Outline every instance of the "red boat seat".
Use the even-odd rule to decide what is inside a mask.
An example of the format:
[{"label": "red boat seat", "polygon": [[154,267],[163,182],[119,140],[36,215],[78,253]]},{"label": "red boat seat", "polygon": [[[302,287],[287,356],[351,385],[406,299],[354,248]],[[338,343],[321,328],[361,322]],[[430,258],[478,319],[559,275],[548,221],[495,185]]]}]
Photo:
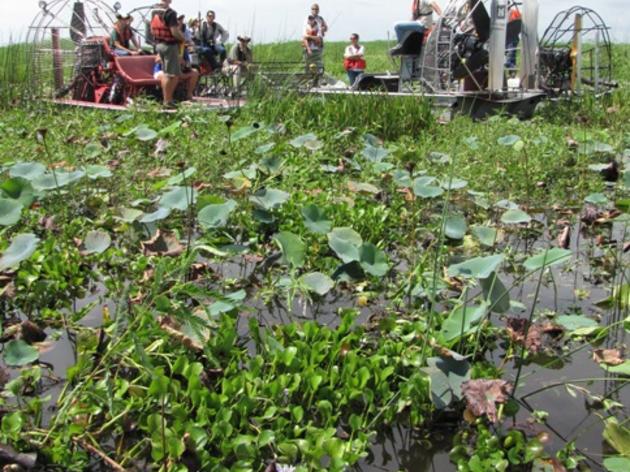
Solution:
[{"label": "red boat seat", "polygon": [[114,57],[114,61],[118,72],[129,85],[136,86],[146,86],[159,85],[161,81],[154,79],[153,71],[156,60],[156,56],[152,55],[143,55],[141,56],[128,56]]}]

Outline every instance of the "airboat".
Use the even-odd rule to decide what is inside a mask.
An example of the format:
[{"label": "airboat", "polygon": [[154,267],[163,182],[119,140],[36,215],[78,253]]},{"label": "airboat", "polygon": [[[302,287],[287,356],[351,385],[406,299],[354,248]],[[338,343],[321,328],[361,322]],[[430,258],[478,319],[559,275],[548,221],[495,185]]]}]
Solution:
[{"label": "airboat", "polygon": [[[417,32],[409,32],[392,52],[392,57],[399,60],[399,73],[362,74],[350,90],[326,86],[315,88],[310,92],[327,95],[344,93],[365,94],[379,93],[386,97],[407,97],[420,96],[430,99],[437,105],[452,108],[478,118],[499,112],[504,112],[524,118],[531,117],[537,105],[543,100],[580,97],[589,94],[604,95],[617,86],[613,79],[612,54],[609,28],[595,11],[582,7],[574,7],[558,13],[539,40],[539,0],[451,0],[445,8],[428,35]],[[519,58],[517,67],[505,65],[509,53]],[[518,9],[517,19],[510,20],[511,9]]]},{"label": "airboat", "polygon": [[[502,111],[525,118],[532,116],[537,105],[544,100],[579,97],[587,94],[604,95],[617,86],[613,79],[612,51],[609,28],[595,11],[580,6],[558,13],[539,39],[539,0],[451,0],[429,33],[409,32],[391,54],[399,72],[363,74],[351,87],[341,86],[339,81],[319,77],[309,80],[309,71],[284,73],[276,70],[275,74],[289,80],[269,80],[275,87],[296,88],[300,92],[325,96],[341,94],[376,95],[386,97],[424,97],[436,105],[463,112],[477,118]],[[139,7],[128,12],[133,18],[132,29],[148,51],[148,55],[117,57],[110,50],[108,36],[122,5],[118,2],[110,6],[102,0],[41,0],[39,11],[29,29],[29,41],[32,47],[32,73],[35,89],[56,103],[123,110],[140,97],[160,95],[159,83],[153,76],[154,57],[149,31],[151,6]],[[226,87],[211,86],[207,83],[195,101],[207,107],[229,108],[243,104],[243,96]],[[518,66],[505,66],[508,53],[518,58]],[[519,19],[509,21],[513,7],[519,10]],[[265,68],[261,67],[257,73],[264,76]]]}]

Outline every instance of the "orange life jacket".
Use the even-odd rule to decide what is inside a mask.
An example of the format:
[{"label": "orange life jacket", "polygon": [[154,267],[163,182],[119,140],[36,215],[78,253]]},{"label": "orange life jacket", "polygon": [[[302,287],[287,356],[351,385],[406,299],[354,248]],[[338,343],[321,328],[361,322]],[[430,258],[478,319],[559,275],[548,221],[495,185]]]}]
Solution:
[{"label": "orange life jacket", "polygon": [[513,21],[520,20],[522,17],[520,10],[516,7],[514,7],[510,9],[509,21],[511,22]]},{"label": "orange life jacket", "polygon": [[168,10],[161,9],[157,9],[153,11],[151,23],[151,33],[155,42],[170,43],[172,44],[177,43],[177,39],[173,35],[171,31],[170,27],[168,27],[164,19],[165,15]]}]

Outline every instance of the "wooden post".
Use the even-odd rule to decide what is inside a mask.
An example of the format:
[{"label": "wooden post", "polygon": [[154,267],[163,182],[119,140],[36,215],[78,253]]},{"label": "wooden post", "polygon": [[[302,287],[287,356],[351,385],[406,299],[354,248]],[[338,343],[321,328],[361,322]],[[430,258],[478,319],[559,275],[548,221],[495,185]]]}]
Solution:
[{"label": "wooden post", "polygon": [[52,38],[53,62],[54,83],[55,89],[56,90],[62,89],[64,84],[63,63],[63,58],[61,49],[61,45],[60,32],[58,28],[51,28]]},{"label": "wooden post", "polygon": [[571,83],[571,88],[574,93],[579,92],[581,88],[582,60],[582,15],[576,14],[575,18],[574,35],[571,53],[572,68]]}]

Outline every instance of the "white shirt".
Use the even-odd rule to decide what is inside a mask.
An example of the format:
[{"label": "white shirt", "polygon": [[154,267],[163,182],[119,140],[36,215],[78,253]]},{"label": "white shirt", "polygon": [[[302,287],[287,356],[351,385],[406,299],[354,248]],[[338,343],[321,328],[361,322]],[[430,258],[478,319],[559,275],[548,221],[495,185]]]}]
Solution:
[{"label": "white shirt", "polygon": [[[323,33],[323,27],[326,23],[322,16],[316,14],[315,19],[320,31],[322,32],[321,36],[323,37],[326,33]],[[309,25],[308,20],[308,16],[304,24],[305,30]]]},{"label": "white shirt", "polygon": [[[318,23],[314,26],[311,26],[307,23],[304,30],[304,36],[313,36],[322,37],[321,30]],[[309,46],[311,50],[321,50],[321,45],[312,40],[308,40]]]},{"label": "white shirt", "polygon": [[416,21],[424,27],[427,28],[431,28],[433,25],[433,1],[421,0],[419,8],[419,13],[424,16],[418,17]]},{"label": "white shirt", "polygon": [[345,48],[344,58],[346,58],[354,56],[364,56],[365,54],[364,46],[360,46],[357,48],[351,44]]}]

